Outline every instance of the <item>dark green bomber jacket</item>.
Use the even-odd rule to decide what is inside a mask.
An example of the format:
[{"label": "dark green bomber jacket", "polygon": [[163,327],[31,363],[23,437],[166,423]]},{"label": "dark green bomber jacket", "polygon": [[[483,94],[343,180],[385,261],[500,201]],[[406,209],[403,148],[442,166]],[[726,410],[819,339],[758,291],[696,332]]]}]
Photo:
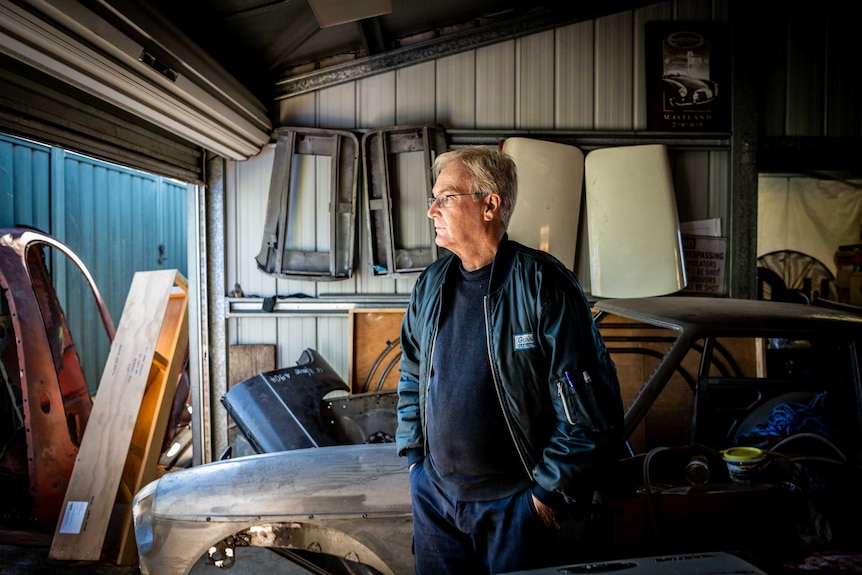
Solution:
[{"label": "dark green bomber jacket", "polygon": [[[534,492],[544,503],[587,501],[602,482],[602,474],[622,455],[623,412],[616,370],[593,319],[590,306],[574,274],[549,254],[522,245],[504,237],[494,260],[484,308],[491,370],[501,407],[527,476],[534,482]],[[409,455],[411,463],[425,456],[425,403],[440,310],[440,295],[451,268],[457,271],[458,259],[453,254],[440,259],[425,269],[416,282],[402,324],[398,416],[396,444],[399,455]]]}]

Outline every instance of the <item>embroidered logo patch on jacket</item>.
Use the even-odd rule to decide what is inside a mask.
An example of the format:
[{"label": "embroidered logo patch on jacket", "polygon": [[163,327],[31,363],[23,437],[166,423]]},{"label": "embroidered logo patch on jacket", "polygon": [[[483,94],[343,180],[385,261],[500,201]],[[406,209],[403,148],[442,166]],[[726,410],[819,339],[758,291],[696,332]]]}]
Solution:
[{"label": "embroidered logo patch on jacket", "polygon": [[516,334],[513,336],[514,340],[514,351],[521,351],[535,348],[536,344],[535,335],[532,333],[522,333],[520,334]]}]

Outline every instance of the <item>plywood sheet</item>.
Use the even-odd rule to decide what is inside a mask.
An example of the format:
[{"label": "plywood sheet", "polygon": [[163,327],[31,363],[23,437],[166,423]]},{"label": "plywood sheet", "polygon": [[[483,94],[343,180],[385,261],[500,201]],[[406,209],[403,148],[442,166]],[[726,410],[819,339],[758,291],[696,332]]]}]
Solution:
[{"label": "plywood sheet", "polygon": [[[115,509],[115,522],[118,526],[119,536],[116,558],[119,563],[134,564],[137,552],[133,534],[131,504],[133,495],[148,483],[156,479],[158,462],[188,343],[188,289],[184,278],[178,274],[167,307],[143,397],[134,429],[122,476],[122,488],[117,499],[119,504]],[[106,544],[103,549],[103,557],[107,548]]]},{"label": "plywood sheet", "polygon": [[[180,362],[175,360],[181,339],[188,340],[186,282],[176,270],[137,272],[133,279],[79,451],[49,554],[51,559],[99,560],[125,469],[129,483],[125,488],[132,494],[137,484],[147,479],[147,462],[159,456],[151,450],[152,437],[157,437],[160,446],[172,395],[169,384],[175,385]],[[167,400],[149,400],[155,407],[139,418],[149,384],[152,393]],[[137,457],[138,463],[126,463]]]}]

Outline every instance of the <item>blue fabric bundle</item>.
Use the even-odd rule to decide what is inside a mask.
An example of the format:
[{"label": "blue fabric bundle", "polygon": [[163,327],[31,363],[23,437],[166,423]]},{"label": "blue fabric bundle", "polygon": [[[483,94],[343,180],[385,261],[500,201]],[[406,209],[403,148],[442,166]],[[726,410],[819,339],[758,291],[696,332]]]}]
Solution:
[{"label": "blue fabric bundle", "polygon": [[752,431],[739,437],[743,441],[759,438],[770,437],[787,437],[799,433],[815,433],[827,438],[832,437],[833,431],[824,421],[821,414],[821,403],[824,396],[822,393],[817,395],[807,404],[789,402],[780,404],[775,407],[765,423],[757,424]]}]

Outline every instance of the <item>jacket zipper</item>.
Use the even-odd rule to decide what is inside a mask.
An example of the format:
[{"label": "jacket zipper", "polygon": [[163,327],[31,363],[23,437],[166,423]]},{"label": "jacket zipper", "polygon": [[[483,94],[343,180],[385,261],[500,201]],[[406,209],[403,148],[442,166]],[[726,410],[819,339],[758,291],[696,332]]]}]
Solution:
[{"label": "jacket zipper", "polygon": [[495,366],[491,350],[490,337],[490,326],[488,306],[488,296],[484,296],[483,299],[486,333],[486,343],[491,371],[492,378],[497,396],[509,433],[528,478],[532,480],[532,473],[529,465],[517,439],[511,423],[509,414],[503,399],[501,382],[497,379]]},{"label": "jacket zipper", "polygon": [[[423,379],[428,383],[424,386],[423,395],[423,401],[424,407],[421,418],[423,435],[423,455],[427,456],[428,452],[427,437],[428,437],[427,428],[427,420],[426,413],[428,409],[428,399],[430,384],[430,374],[433,364],[434,351],[436,347],[437,335],[439,329],[440,307],[440,303],[442,299],[442,284],[438,291],[436,316],[434,320],[434,330],[430,353],[428,357],[426,368],[426,377]],[[423,380],[420,376],[420,387]]]}]

